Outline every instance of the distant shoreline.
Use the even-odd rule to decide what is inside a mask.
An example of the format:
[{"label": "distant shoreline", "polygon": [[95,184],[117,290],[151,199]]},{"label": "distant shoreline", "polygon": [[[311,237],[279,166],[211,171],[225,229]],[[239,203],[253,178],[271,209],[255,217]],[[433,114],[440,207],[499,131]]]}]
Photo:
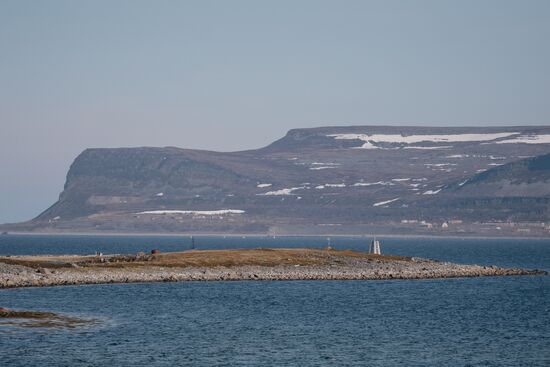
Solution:
[{"label": "distant shoreline", "polygon": [[437,235],[409,234],[368,233],[363,235],[355,234],[282,234],[278,235],[266,234],[236,233],[193,233],[183,232],[179,233],[159,232],[72,232],[17,232],[8,232],[6,236],[14,235],[29,236],[35,235],[40,236],[96,236],[100,237],[117,236],[125,237],[136,236],[159,237],[229,237],[233,238],[242,237],[260,238],[271,237],[279,238],[292,237],[313,237],[324,238],[328,237],[341,238],[363,238],[368,239],[373,237],[388,238],[409,238],[450,239],[502,239],[511,240],[515,239],[520,240],[550,240],[550,236],[500,236],[462,235]]}]

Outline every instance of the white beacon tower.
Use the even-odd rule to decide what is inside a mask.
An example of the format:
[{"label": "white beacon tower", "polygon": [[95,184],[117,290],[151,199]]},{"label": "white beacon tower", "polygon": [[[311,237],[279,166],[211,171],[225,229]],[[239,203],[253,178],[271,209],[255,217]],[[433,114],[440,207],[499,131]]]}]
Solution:
[{"label": "white beacon tower", "polygon": [[374,236],[374,238],[370,245],[369,252],[371,254],[375,254],[379,255],[381,254],[380,249],[380,243]]}]

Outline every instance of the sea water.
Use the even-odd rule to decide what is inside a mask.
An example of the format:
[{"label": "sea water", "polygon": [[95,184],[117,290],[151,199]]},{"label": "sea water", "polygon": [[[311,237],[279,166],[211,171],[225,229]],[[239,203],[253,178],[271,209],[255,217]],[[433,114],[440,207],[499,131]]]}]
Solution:
[{"label": "sea water", "polygon": [[[259,281],[122,284],[9,289],[0,290],[0,307],[47,311],[98,320],[94,325],[67,330],[63,329],[0,327],[0,366],[7,366],[289,366],[550,366],[550,276],[526,276],[425,280],[361,281]],[[431,258],[446,261],[550,270],[550,240],[413,238],[380,238],[383,253]],[[82,253],[130,253],[158,248],[162,251],[187,250],[191,245],[190,237],[164,236],[8,236],[0,236],[0,255]],[[327,238],[303,237],[201,237],[194,237],[195,248],[325,247]],[[332,247],[366,250],[369,238],[334,237],[330,241]]]}]

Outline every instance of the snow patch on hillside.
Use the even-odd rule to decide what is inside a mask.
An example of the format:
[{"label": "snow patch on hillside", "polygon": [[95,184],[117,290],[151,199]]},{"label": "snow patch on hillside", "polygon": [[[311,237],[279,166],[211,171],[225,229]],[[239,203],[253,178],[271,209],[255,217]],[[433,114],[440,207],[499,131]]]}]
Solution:
[{"label": "snow patch on hillside", "polygon": [[517,143],[528,144],[550,144],[550,134],[542,134],[540,135],[533,134],[529,135],[521,136],[515,138],[507,139],[495,142],[495,143],[500,144],[513,144]]},{"label": "snow patch on hillside", "polygon": [[437,194],[442,190],[440,189],[436,190],[429,190],[425,191],[422,195],[433,195]]},{"label": "snow patch on hillside", "polygon": [[207,216],[217,215],[232,214],[244,214],[245,212],[244,210],[230,209],[223,209],[219,210],[204,211],[198,210],[158,210],[144,211],[136,213],[141,215],[148,214],[155,215],[178,214],[206,215]]},{"label": "snow patch on hillside", "polygon": [[406,146],[402,148],[405,149],[411,149],[428,150],[445,149],[449,149],[454,147],[452,146],[447,145],[443,146]]},{"label": "snow patch on hillside", "polygon": [[299,186],[301,187],[286,188],[278,190],[271,191],[261,194],[256,194],[258,195],[267,196],[271,196],[290,195],[296,195],[292,193],[294,192],[293,191],[302,189],[306,189],[305,188],[304,186]]},{"label": "snow patch on hillside", "polygon": [[316,170],[333,169],[337,167],[334,166],[320,166],[316,167],[311,167],[308,169],[312,170]]},{"label": "snow patch on hillside", "polygon": [[352,186],[358,187],[379,185],[386,186],[391,186],[396,185],[392,182],[379,181],[377,182],[362,182],[354,183]]},{"label": "snow patch on hillside", "polygon": [[374,203],[373,206],[376,207],[388,204],[396,201],[400,199],[401,198],[397,198],[393,199],[385,201]]},{"label": "snow patch on hillside", "polygon": [[403,182],[411,180],[411,178],[395,178],[393,179],[392,180],[392,181],[399,182]]},{"label": "snow patch on hillside", "polygon": [[454,163],[438,163],[436,164],[424,164],[425,166],[430,167],[440,167],[451,166],[455,166],[458,164]]},{"label": "snow patch on hillside", "polygon": [[341,164],[339,163],[330,163],[315,162],[311,163],[311,165],[322,166],[338,166]]},{"label": "snow patch on hillside", "polygon": [[257,185],[258,188],[263,188],[270,187],[273,185],[270,183],[262,183]]},{"label": "snow patch on hillside", "polygon": [[346,187],[346,184],[342,183],[338,184],[332,184],[328,183],[326,184],[315,186],[315,189],[322,190],[320,189],[331,188],[342,188]]},{"label": "snow patch on hillside", "polygon": [[[370,135],[366,134],[331,134],[326,137],[331,137],[337,140],[359,140],[364,142],[362,149],[380,149],[372,143],[386,143],[413,144],[423,142],[441,143],[458,142],[483,142],[510,137],[510,136],[520,134],[517,132],[504,132],[502,133],[490,133],[468,134],[422,135],[412,135],[404,136],[400,134],[374,134]],[[433,149],[433,147],[421,147],[419,149],[426,148]],[[419,147],[408,147],[418,149]],[[550,143],[550,135],[548,135],[549,141]]]}]

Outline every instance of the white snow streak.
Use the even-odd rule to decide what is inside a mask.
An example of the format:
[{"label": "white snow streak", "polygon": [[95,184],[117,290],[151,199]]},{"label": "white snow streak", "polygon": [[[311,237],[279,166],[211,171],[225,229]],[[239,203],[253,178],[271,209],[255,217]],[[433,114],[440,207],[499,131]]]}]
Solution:
[{"label": "white snow streak", "polygon": [[242,214],[246,212],[244,210],[228,209],[224,209],[220,210],[205,211],[185,210],[158,210],[146,211],[135,213],[138,214],[150,214],[154,215],[173,214],[181,214],[204,215],[212,215],[235,214]]},{"label": "white snow streak", "polygon": [[376,203],[373,204],[374,207],[385,205],[398,200],[401,198],[397,198],[389,200]]},{"label": "white snow streak", "polygon": [[270,191],[262,194],[258,194],[256,195],[271,196],[290,195],[296,195],[292,193],[292,192],[296,190],[305,189],[304,185],[300,187],[286,188],[278,190]]},{"label": "white snow streak", "polygon": [[411,135],[405,136],[398,134],[374,134],[370,135],[366,134],[331,134],[326,137],[332,137],[338,140],[360,140],[366,143],[361,148],[368,149],[378,148],[372,144],[373,142],[390,143],[413,144],[423,142],[445,143],[446,142],[466,142],[491,141],[496,139],[505,138],[510,136],[520,134],[516,132],[505,132],[501,133],[491,133],[469,134],[428,135]]},{"label": "white snow streak", "polygon": [[308,169],[312,170],[316,170],[333,169],[337,167],[334,166],[320,166],[316,167],[311,167]]},{"label": "white snow streak", "polygon": [[438,163],[436,164],[424,164],[425,166],[430,167],[438,167],[451,166],[455,166],[458,164],[454,163]]},{"label": "white snow streak", "polygon": [[440,189],[436,190],[430,190],[426,191],[421,195],[433,195],[437,194],[442,190]]},{"label": "white snow streak", "polygon": [[507,139],[495,142],[495,143],[500,144],[510,144],[514,143],[533,144],[550,144],[550,134],[542,134],[540,135],[532,135],[520,136],[515,138]]},{"label": "white snow streak", "polygon": [[447,146],[407,146],[402,148],[405,149],[412,149],[427,150],[446,149],[454,148],[451,146],[445,145]]},{"label": "white snow streak", "polygon": [[379,181],[377,182],[362,182],[354,183],[352,186],[360,187],[365,186],[371,186],[378,185],[387,186],[391,186],[396,185],[392,182],[389,182]]}]

